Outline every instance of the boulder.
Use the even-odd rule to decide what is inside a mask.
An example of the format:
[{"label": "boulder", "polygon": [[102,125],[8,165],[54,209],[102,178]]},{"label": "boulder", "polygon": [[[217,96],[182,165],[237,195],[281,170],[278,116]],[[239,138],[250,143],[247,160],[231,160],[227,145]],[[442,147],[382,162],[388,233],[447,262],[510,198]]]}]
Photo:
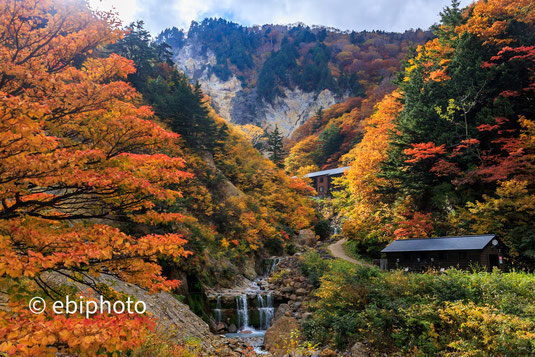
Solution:
[{"label": "boulder", "polygon": [[243,274],[246,278],[250,280],[254,280],[257,276],[257,274],[255,268],[254,260],[255,259],[251,258],[247,260],[246,260],[243,266]]},{"label": "boulder", "polygon": [[266,331],[264,339],[264,343],[265,349],[269,351],[274,357],[280,357],[285,355],[286,351],[290,346],[290,338],[292,331],[300,329],[299,323],[296,319],[291,317],[283,316],[276,320],[272,326]]},{"label": "boulder", "polygon": [[362,343],[358,342],[357,342],[351,347],[350,352],[350,356],[353,357],[365,357],[369,356],[367,349]]},{"label": "boulder", "polygon": [[304,314],[303,312],[302,319],[307,319],[313,316],[313,313],[309,312],[305,312]]},{"label": "boulder", "polygon": [[281,317],[285,315],[288,311],[289,313],[291,309],[289,305],[290,304],[284,303],[280,305],[279,306],[276,310],[274,316],[274,321],[278,320]]},{"label": "boulder", "polygon": [[228,329],[229,333],[235,333],[237,332],[237,328],[235,324],[230,324],[232,325],[229,325]]},{"label": "boulder", "polygon": [[288,286],[293,285],[294,281],[290,278],[287,278],[283,280],[283,284],[286,286]]},{"label": "boulder", "polygon": [[288,286],[284,287],[281,290],[282,293],[289,293],[293,292],[294,289],[292,288],[294,287]]},{"label": "boulder", "polygon": [[303,296],[307,294],[307,292],[304,288],[301,288],[297,289],[295,293],[297,294],[295,295],[302,296]]},{"label": "boulder", "polygon": [[216,325],[215,330],[218,333],[223,333],[226,329],[226,327],[224,323],[220,322]]},{"label": "boulder", "polygon": [[329,348],[326,349],[320,352],[318,356],[321,357],[337,357],[338,355],[339,354]]},{"label": "boulder", "polygon": [[312,230],[308,229],[299,230],[298,243],[305,246],[313,247],[317,244],[317,239],[315,234]]}]

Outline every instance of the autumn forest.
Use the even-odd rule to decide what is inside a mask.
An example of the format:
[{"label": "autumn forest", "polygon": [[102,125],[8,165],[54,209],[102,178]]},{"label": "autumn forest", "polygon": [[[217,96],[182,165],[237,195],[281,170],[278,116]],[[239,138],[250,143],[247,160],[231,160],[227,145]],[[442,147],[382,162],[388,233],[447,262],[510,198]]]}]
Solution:
[{"label": "autumn forest", "polygon": [[[154,36],[141,21],[123,24],[114,12],[96,10],[83,0],[0,0],[0,356],[360,356],[526,356],[535,355],[535,4],[530,0],[479,0],[464,8],[455,0],[440,12],[439,21],[428,29],[407,30],[403,33],[379,31],[341,31],[330,27],[274,24],[248,27],[216,17],[192,23],[188,31],[173,26]],[[477,249],[499,249],[499,263],[475,259],[474,250],[455,252],[456,262],[441,267],[436,260],[451,260],[453,250],[438,254],[424,265],[425,256],[411,250],[406,266],[384,254],[387,246],[417,238],[434,244],[436,236],[468,240],[492,234],[492,245]],[[117,303],[137,309],[117,311]],[[102,300],[109,301],[110,310],[102,309]],[[327,170],[345,168],[330,177]],[[74,300],[75,310],[69,311],[68,299]]]}]

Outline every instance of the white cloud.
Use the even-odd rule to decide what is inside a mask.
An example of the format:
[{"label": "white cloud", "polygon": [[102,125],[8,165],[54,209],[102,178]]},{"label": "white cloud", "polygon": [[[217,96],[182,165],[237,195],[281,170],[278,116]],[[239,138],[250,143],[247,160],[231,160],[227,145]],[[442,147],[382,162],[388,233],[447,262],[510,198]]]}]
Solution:
[{"label": "white cloud", "polygon": [[123,23],[129,23],[137,19],[137,15],[141,10],[137,4],[137,0],[89,0],[90,6],[94,9],[104,11],[112,11],[117,12],[119,16]]},{"label": "white cloud", "polygon": [[[371,30],[402,31],[411,28],[427,28],[439,20],[439,13],[443,7],[449,4],[451,0],[288,0],[100,0],[106,4],[114,3],[123,21],[127,23],[135,19],[145,20],[146,28],[155,35],[165,28],[175,26],[180,28],[187,29],[193,20],[200,21],[206,17],[222,17],[246,25],[273,23],[282,24],[302,22],[308,25],[322,25],[335,27],[344,30]],[[472,0],[462,0],[461,4],[466,7]],[[99,0],[90,0],[91,4],[99,2]]]}]

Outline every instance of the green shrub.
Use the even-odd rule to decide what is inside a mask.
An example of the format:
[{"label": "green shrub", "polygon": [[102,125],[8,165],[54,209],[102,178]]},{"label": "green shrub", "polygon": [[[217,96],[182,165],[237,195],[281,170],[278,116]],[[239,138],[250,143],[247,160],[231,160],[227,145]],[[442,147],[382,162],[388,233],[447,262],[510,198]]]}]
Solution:
[{"label": "green shrub", "polygon": [[423,356],[439,355],[458,356],[498,356],[535,355],[535,275],[522,272],[501,273],[497,271],[490,273],[479,271],[470,272],[451,269],[443,273],[431,272],[420,274],[408,274],[401,271],[385,272],[375,268],[354,265],[341,261],[334,261],[326,268],[325,263],[318,262],[319,255],[310,253],[303,258],[302,269],[307,275],[319,279],[320,285],[314,295],[318,298],[312,305],[313,316],[303,322],[305,336],[315,342],[345,347],[355,340],[365,340],[375,348],[390,351],[395,348],[400,355]]},{"label": "green shrub", "polygon": [[325,240],[329,238],[332,232],[330,221],[326,219],[321,218],[319,219],[318,219],[314,226],[314,232],[318,235],[320,240]]},{"label": "green shrub", "polygon": [[309,251],[303,255],[300,259],[301,267],[302,272],[315,287],[319,286],[320,279],[323,275],[327,269],[329,264],[326,260],[322,259],[320,255],[315,251]]}]

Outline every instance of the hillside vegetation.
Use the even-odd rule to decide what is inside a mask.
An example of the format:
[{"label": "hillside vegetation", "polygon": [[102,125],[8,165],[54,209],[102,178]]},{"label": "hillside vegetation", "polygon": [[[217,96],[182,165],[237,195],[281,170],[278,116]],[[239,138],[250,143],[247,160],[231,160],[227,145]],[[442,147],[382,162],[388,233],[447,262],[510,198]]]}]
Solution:
[{"label": "hillside vegetation", "polygon": [[[535,172],[533,107],[535,62],[535,9],[530,1],[506,1],[480,1],[462,11],[455,2],[442,13],[442,22],[433,28],[436,38],[419,47],[408,60],[396,83],[397,89],[383,98],[374,108],[374,112],[360,123],[361,130],[354,125],[347,128],[361,131],[362,138],[340,161],[352,167],[340,182],[341,191],[336,194],[336,203],[345,219],[343,234],[350,239],[350,244],[357,253],[379,258],[379,251],[393,239],[401,238],[486,233],[498,234],[508,248],[509,264],[532,268],[535,261],[535,228],[532,217],[535,212],[533,191]],[[331,139],[345,147],[350,144],[343,140],[344,122],[351,121],[353,111],[337,105],[321,114],[332,123],[317,136],[306,137],[292,148],[286,162],[295,171],[316,163],[314,155],[330,148]],[[333,125],[340,122],[341,128]]]},{"label": "hillside vegetation", "polygon": [[[163,31],[158,37],[158,42],[169,44],[179,67],[191,78],[199,81],[203,88],[213,99],[213,105],[218,113],[231,122],[243,125],[255,125],[272,132],[277,127],[285,137],[291,134],[319,109],[353,98],[368,103],[363,106],[371,109],[376,101],[393,89],[391,82],[407,52],[431,38],[431,31],[411,30],[401,33],[390,33],[379,31],[343,32],[336,29],[317,26],[309,27],[302,24],[282,25],[269,25],[246,27],[221,19],[206,19],[201,22],[193,22],[187,33],[174,28]],[[313,134],[307,131],[290,140],[285,144],[289,148],[304,135]],[[364,107],[362,119],[370,114]],[[314,134],[323,127],[314,125]],[[355,142],[352,134],[348,141]],[[361,105],[353,101],[351,106]]]},{"label": "hillside vegetation", "polygon": [[[291,179],[253,148],[238,129],[231,126],[213,112],[203,94],[172,66],[166,47],[152,43],[140,26],[129,32],[120,29],[114,15],[90,11],[85,1],[2,1],[0,20],[2,31],[0,71],[0,106],[2,113],[0,136],[0,278],[3,306],[0,316],[0,351],[15,355],[53,356],[58,351],[80,355],[131,354],[154,332],[155,320],[149,315],[101,313],[87,318],[82,313],[55,314],[50,310],[34,315],[27,308],[31,297],[42,297],[48,306],[69,294],[75,301],[91,300],[96,293],[109,299],[122,301],[129,298],[98,278],[104,273],[153,292],[177,290],[183,280],[182,295],[202,291],[203,283],[229,283],[239,273],[247,270],[254,275],[255,255],[283,253],[298,230],[310,226],[316,216],[306,197],[313,191],[301,181]],[[202,315],[202,304],[190,301],[193,310]],[[176,355],[187,356],[180,346],[175,346]]]},{"label": "hillside vegetation", "polygon": [[311,308],[314,312],[313,316],[303,322],[305,336],[314,343],[325,344],[344,349],[359,341],[370,351],[407,356],[527,356],[535,353],[535,295],[531,287],[535,282],[533,274],[513,272],[503,274],[499,272],[465,272],[452,269],[443,273],[407,274],[400,271],[390,272],[337,260],[330,263],[323,261],[317,255],[309,253],[302,260],[302,270],[314,281],[321,281],[315,293],[316,299]]},{"label": "hillside vegetation", "polygon": [[[214,332],[248,332],[248,305],[269,324],[267,308],[273,323],[283,327],[285,344],[302,355],[333,356],[352,347],[374,354],[425,356],[535,356],[535,219],[535,6],[532,0],[479,0],[463,10],[455,0],[441,14],[441,21],[429,31],[413,30],[401,34],[378,32],[345,32],[319,27],[270,25],[248,28],[218,18],[192,24],[187,34],[173,27],[153,40],[140,21],[123,28],[113,13],[94,12],[85,0],[4,0],[0,1],[0,340],[0,355],[20,356],[253,356],[252,347],[209,333],[211,308],[220,313]],[[331,259],[321,250],[333,227],[319,212],[338,216],[349,253],[379,259],[381,249],[395,239],[494,232],[504,244],[505,271],[428,271],[422,274],[380,270]],[[216,113],[217,103],[175,66],[176,51],[186,48],[211,57],[202,72],[223,81],[237,76],[245,93],[236,109],[270,105],[291,89],[308,92],[308,101],[319,98],[319,90],[336,94],[338,104],[319,110],[283,144],[283,133],[277,128],[265,139],[261,128],[231,124]],[[68,296],[76,303],[97,302],[97,296],[115,302],[138,302],[141,295],[149,302],[147,313],[78,312],[58,313],[49,307]],[[311,199],[317,193],[299,176],[311,171],[341,165],[350,166],[330,200]],[[255,280],[272,255],[285,259],[270,259],[272,279]],[[226,306],[234,315],[222,319],[220,297],[226,289]],[[49,308],[33,314],[35,299]],[[167,323],[162,325],[150,311],[159,311]],[[268,144],[269,159],[257,149]],[[175,319],[184,339],[172,330]]]},{"label": "hillside vegetation", "polygon": [[264,25],[260,27],[247,27],[222,19],[212,19],[208,18],[199,23],[193,22],[187,33],[175,28],[165,30],[157,37],[158,41],[168,43],[176,52],[186,45],[194,45],[203,53],[212,51],[216,59],[216,64],[210,67],[210,71],[224,81],[235,75],[250,89],[256,88],[259,99],[271,101],[277,96],[283,95],[282,88],[293,88],[298,87],[304,91],[319,91],[327,89],[339,94],[346,94],[354,96],[363,95],[368,88],[375,86],[398,70],[400,61],[409,46],[415,43],[421,43],[430,37],[430,33],[420,30],[413,30],[402,33],[388,33],[379,31],[345,32],[330,28],[305,26],[301,24],[284,26],[280,25]]}]

